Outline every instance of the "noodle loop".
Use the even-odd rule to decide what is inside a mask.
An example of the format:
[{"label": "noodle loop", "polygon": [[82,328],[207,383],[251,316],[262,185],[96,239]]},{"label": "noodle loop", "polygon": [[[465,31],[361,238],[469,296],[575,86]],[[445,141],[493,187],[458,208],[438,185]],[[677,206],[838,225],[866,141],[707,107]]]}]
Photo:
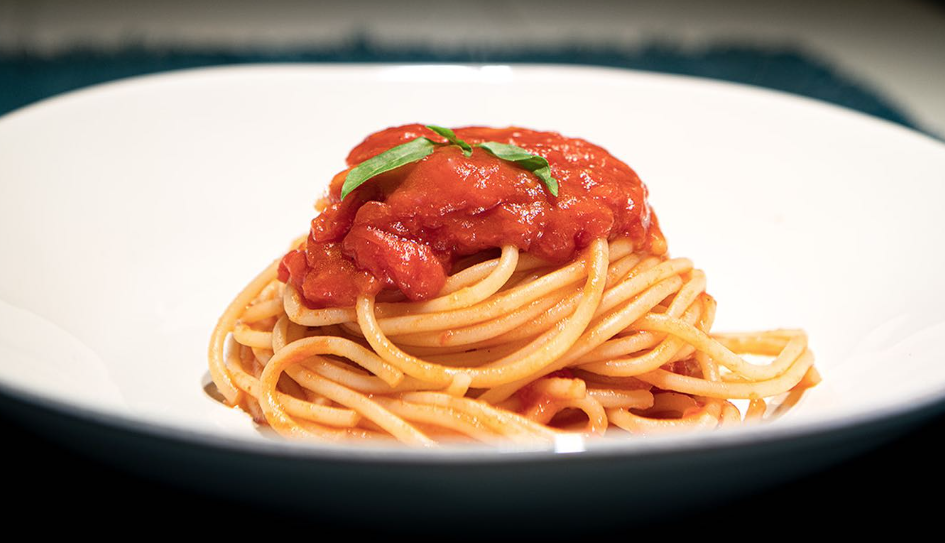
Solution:
[{"label": "noodle loop", "polygon": [[[710,428],[774,416],[765,399],[796,394],[819,381],[804,332],[789,330],[740,334],[712,334],[715,302],[705,291],[705,275],[686,260],[633,251],[622,237],[610,242],[595,240],[578,260],[555,268],[506,246],[498,258],[476,263],[448,278],[440,296],[424,302],[375,302],[374,296],[362,295],[354,308],[307,309],[294,288],[277,281],[275,265],[269,267],[234,300],[214,331],[211,347],[211,376],[229,403],[239,405],[286,437],[333,441],[394,439],[418,447],[453,441],[532,443],[549,442],[562,432],[577,432],[589,437],[618,433],[647,434],[685,429]],[[729,399],[750,399],[744,418]],[[742,354],[770,357],[764,365],[743,358]]]}]

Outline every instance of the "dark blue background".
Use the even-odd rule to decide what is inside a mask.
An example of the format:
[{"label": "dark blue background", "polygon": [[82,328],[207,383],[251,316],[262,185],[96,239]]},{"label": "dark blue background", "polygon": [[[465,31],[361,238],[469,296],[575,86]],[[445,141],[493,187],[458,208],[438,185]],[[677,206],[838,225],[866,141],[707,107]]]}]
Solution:
[{"label": "dark blue background", "polygon": [[0,114],[47,97],[93,84],[137,75],[197,67],[271,62],[398,63],[539,63],[592,65],[690,75],[743,83],[799,94],[846,107],[912,127],[917,126],[897,106],[861,82],[801,50],[780,48],[765,49],[744,45],[719,45],[695,51],[657,43],[644,47],[628,49],[601,47],[568,47],[441,53],[428,49],[407,48],[393,49],[374,46],[369,39],[359,39],[350,44],[331,49],[252,53],[174,51],[154,51],[141,48],[109,53],[77,51],[49,58],[21,54],[0,56]]}]

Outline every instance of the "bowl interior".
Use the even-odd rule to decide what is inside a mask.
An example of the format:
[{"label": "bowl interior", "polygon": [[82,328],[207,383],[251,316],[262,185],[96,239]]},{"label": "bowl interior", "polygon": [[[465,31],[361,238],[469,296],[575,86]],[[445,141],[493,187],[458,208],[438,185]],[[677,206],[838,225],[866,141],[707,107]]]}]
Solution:
[{"label": "bowl interior", "polygon": [[240,412],[224,408],[205,393],[208,334],[231,297],[307,228],[313,204],[352,146],[377,129],[416,121],[447,126],[512,124],[582,137],[602,145],[634,168],[647,185],[673,255],[690,257],[709,277],[709,290],[719,302],[716,330],[806,329],[825,380],[769,431],[858,418],[940,398],[945,388],[945,368],[935,344],[945,333],[942,316],[945,230],[939,206],[945,199],[945,146],[908,130],[835,107],[777,93],[704,80],[600,69],[485,66],[268,66],[202,70],[136,79],[73,93],[0,118],[0,255],[0,381],[7,389],[185,433],[252,443],[266,440]]}]

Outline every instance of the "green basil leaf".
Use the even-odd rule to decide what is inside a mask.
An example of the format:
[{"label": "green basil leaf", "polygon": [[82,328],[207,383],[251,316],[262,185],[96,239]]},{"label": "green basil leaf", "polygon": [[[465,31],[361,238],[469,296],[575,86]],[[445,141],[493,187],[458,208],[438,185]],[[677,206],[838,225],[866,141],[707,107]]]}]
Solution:
[{"label": "green basil leaf", "polygon": [[447,128],[434,125],[426,125],[427,128],[448,140],[451,144],[459,146],[463,151],[465,156],[468,157],[472,155],[472,146],[457,137],[452,129]]},{"label": "green basil leaf", "polygon": [[498,158],[515,163],[519,166],[531,172],[544,182],[551,194],[558,197],[558,182],[551,174],[550,166],[547,160],[543,157],[531,154],[525,150],[514,145],[495,142],[484,142],[476,145],[486,150]]},{"label": "green basil leaf", "polygon": [[361,184],[378,175],[419,160],[432,153],[436,144],[425,137],[420,137],[408,142],[394,147],[361,163],[349,172],[342,187],[341,198],[343,199]]}]

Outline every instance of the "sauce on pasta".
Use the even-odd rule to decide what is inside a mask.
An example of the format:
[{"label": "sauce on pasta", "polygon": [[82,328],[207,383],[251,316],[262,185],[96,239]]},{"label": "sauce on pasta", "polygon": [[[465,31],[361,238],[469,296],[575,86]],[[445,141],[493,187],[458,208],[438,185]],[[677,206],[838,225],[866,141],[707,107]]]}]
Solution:
[{"label": "sauce on pasta", "polygon": [[290,283],[303,294],[304,303],[311,308],[351,306],[360,292],[376,293],[382,288],[398,290],[411,300],[426,300],[438,294],[457,258],[508,245],[553,263],[567,262],[596,238],[630,237],[636,249],[662,254],[666,248],[657,220],[647,201],[647,189],[631,168],[599,146],[581,139],[565,137],[557,133],[519,128],[460,128],[455,135],[471,144],[489,141],[512,144],[546,158],[561,188],[558,197],[550,195],[532,173],[477,148],[467,158],[457,146],[441,146],[424,159],[381,175],[364,184],[342,200],[341,188],[349,169],[393,147],[421,136],[440,138],[421,124],[393,127],[371,135],[351,151],[347,159],[348,167],[334,178],[320,214],[313,219],[305,247],[290,251],[280,264],[280,279]]}]

